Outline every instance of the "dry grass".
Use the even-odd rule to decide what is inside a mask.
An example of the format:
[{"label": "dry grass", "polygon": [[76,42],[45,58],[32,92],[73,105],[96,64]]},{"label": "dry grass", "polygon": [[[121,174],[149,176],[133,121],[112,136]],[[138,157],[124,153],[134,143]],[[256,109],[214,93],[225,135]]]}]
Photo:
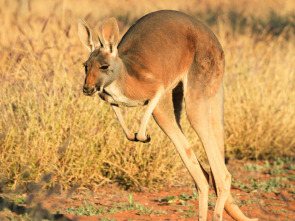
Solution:
[{"label": "dry grass", "polygon": [[[184,168],[173,146],[152,120],[148,127],[152,140],[150,144],[128,143],[109,106],[98,98],[91,98],[81,95],[84,78],[82,63],[88,56],[87,52],[80,43],[77,36],[76,23],[79,17],[85,18],[92,25],[101,24],[103,20],[111,16],[118,17],[123,34],[134,21],[148,12],[166,8],[182,10],[207,22],[212,28],[222,43],[226,54],[225,99],[227,156],[249,159],[260,158],[266,159],[294,155],[295,107],[295,51],[294,36],[295,24],[294,15],[290,14],[295,7],[293,1],[278,2],[242,1],[233,5],[233,1],[188,1],[184,4],[179,1],[144,1],[140,4],[133,0],[122,3],[115,1],[32,1],[30,13],[22,15],[16,11],[16,4],[10,1],[0,2],[0,18],[2,25],[0,36],[0,77],[1,81],[0,98],[0,188],[4,186],[12,189],[23,187],[30,189],[31,182],[37,182],[62,189],[78,186],[79,188],[92,187],[96,188],[112,180],[128,188],[157,187],[163,184],[183,184]],[[136,131],[140,117],[143,111],[139,108],[126,109],[128,124]],[[184,117],[183,124],[185,133],[192,145],[199,147],[197,154],[203,156],[202,149],[196,136]],[[270,10],[276,17],[270,16]]]}]

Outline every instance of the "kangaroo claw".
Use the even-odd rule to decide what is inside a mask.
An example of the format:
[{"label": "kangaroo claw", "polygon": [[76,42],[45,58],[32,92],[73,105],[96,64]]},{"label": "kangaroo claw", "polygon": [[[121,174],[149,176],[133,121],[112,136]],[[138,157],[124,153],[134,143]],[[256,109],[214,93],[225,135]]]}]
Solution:
[{"label": "kangaroo claw", "polygon": [[150,142],[151,138],[149,134],[147,134],[145,139],[142,139],[137,136],[139,134],[135,133],[134,135],[135,137],[134,141],[137,142],[147,143]]}]

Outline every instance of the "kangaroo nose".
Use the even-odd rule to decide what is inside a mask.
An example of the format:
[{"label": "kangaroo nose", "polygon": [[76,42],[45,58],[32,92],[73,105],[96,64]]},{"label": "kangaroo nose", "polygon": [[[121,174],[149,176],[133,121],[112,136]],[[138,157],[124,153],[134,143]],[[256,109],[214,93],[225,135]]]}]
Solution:
[{"label": "kangaroo nose", "polygon": [[84,85],[83,90],[84,95],[91,96],[95,91],[95,87],[93,86],[85,86]]}]

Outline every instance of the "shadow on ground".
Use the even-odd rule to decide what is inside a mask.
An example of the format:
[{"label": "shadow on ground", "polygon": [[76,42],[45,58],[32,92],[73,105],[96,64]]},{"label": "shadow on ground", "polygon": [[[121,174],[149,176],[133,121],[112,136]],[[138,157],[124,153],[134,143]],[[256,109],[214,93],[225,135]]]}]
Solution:
[{"label": "shadow on ground", "polygon": [[21,215],[28,214],[30,218],[37,221],[46,219],[50,220],[63,221],[77,221],[77,219],[70,219],[66,217],[62,214],[53,214],[49,211],[45,209],[43,209],[40,202],[35,206],[33,207],[29,207],[21,205],[19,205],[12,201],[8,199],[1,197],[0,198],[0,211],[3,211],[5,208],[18,215]]}]

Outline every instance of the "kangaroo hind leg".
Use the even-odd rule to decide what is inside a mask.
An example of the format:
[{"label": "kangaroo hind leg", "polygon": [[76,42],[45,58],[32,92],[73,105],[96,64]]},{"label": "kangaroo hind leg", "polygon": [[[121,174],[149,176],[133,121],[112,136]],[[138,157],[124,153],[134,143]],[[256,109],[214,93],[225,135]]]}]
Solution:
[{"label": "kangaroo hind leg", "polygon": [[[210,97],[203,93],[201,89],[197,90],[193,90],[192,85],[188,85],[185,95],[185,102],[188,119],[194,129],[197,133],[204,147],[211,169],[216,186],[217,196],[218,197],[214,211],[214,220],[222,220],[222,216],[225,203],[228,197],[230,192],[231,180],[231,176],[227,169],[225,165],[223,154],[220,152],[223,152],[223,147],[219,147],[222,143],[217,141],[216,137],[222,137],[224,134],[215,134],[219,132],[213,129],[213,125],[212,120],[214,119],[213,115],[218,113],[212,109],[221,107],[217,107],[213,105],[215,104],[214,96]],[[188,84],[192,84],[194,82],[188,80]]]},{"label": "kangaroo hind leg", "polygon": [[183,98],[182,92],[182,85],[178,85],[173,91],[168,92],[164,95],[163,95],[155,109],[153,115],[155,120],[164,132],[168,136],[175,146],[181,158],[193,179],[196,184],[199,194],[199,220],[205,221],[207,219],[208,201],[209,184],[199,163],[193,151],[184,135],[181,130],[179,122],[182,102]]}]

